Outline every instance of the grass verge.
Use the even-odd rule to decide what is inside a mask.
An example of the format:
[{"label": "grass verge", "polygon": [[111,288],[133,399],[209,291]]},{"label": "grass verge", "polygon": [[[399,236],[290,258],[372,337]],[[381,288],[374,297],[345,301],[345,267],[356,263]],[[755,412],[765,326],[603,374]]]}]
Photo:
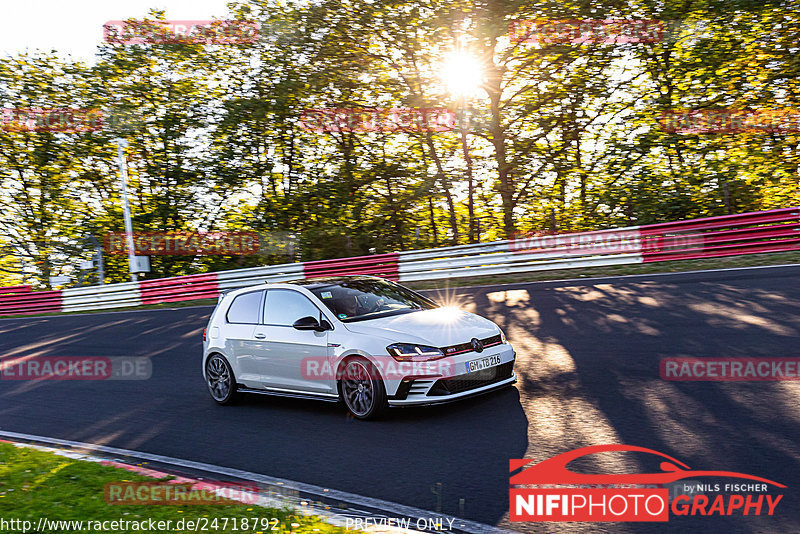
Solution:
[{"label": "grass verge", "polygon": [[[30,521],[33,526],[28,528],[0,524],[0,532],[34,532],[41,517],[52,521],[41,532],[113,532],[118,533],[169,532],[178,534],[199,531],[203,528],[186,528],[188,521],[195,521],[198,526],[205,524],[209,527],[204,531],[236,534],[277,532],[302,534],[319,533],[329,534],[346,532],[341,528],[331,525],[318,518],[296,513],[288,509],[274,509],[245,504],[229,505],[112,505],[105,502],[104,495],[105,485],[110,482],[133,481],[153,482],[158,480],[121,469],[92,462],[64,457],[52,453],[0,442],[0,518],[7,522],[11,520]],[[150,521],[171,521],[168,529],[157,530],[132,528],[130,524],[111,528],[92,528],[94,522],[122,520],[132,522]],[[53,521],[83,521],[82,529],[75,524],[54,524]],[[248,519],[250,528],[243,528],[243,519]],[[258,518],[258,528],[252,528],[254,518]],[[217,528],[209,528],[216,517]],[[226,528],[222,528],[224,518],[228,519]],[[182,519],[184,528],[176,528]]]}]

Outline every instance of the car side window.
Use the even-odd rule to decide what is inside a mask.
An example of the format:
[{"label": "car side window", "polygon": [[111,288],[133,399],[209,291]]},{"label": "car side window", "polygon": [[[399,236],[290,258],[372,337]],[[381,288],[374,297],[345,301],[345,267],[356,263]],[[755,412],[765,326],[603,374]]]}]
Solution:
[{"label": "car side window", "polygon": [[268,291],[264,308],[263,323],[269,325],[292,326],[298,319],[309,316],[315,317],[317,320],[321,320],[321,312],[306,296],[296,291],[288,290],[275,289]]},{"label": "car side window", "polygon": [[236,296],[230,306],[226,315],[227,323],[252,324],[258,324],[259,313],[263,291],[253,291]]}]

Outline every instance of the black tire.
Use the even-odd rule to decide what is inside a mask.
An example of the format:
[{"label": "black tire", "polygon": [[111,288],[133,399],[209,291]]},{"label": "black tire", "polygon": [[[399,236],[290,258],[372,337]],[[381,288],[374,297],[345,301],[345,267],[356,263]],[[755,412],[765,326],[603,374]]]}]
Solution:
[{"label": "black tire", "polygon": [[217,353],[208,358],[205,367],[206,384],[213,399],[220,405],[228,405],[233,404],[239,399],[240,395],[237,391],[236,380],[232,368],[226,359]]},{"label": "black tire", "polygon": [[363,357],[353,357],[344,361],[340,370],[339,388],[340,398],[347,409],[355,418],[363,420],[375,419],[384,414],[388,406],[386,391],[383,381],[374,365]]}]

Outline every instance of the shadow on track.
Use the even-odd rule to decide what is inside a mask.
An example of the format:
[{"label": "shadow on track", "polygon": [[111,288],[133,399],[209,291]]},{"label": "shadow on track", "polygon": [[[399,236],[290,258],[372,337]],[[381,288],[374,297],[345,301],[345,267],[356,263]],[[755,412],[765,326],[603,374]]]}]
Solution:
[{"label": "shadow on track", "polygon": [[[628,524],[603,525],[610,532],[635,532],[696,530],[737,532],[796,531],[800,528],[797,493],[790,489],[800,487],[800,414],[797,405],[799,382],[673,382],[660,379],[659,362],[662,357],[800,357],[800,286],[795,283],[800,268],[745,274],[711,273],[631,280],[511,285],[491,288],[464,289],[447,295],[502,325],[519,354],[516,370],[520,378],[521,402],[530,421],[526,456],[540,460],[583,446],[606,443],[620,443],[643,446],[674,456],[696,469],[716,469],[750,473],[789,485],[774,517],[672,517],[668,525]],[[579,466],[587,472],[653,472],[652,466],[639,464],[637,458],[608,455],[604,463]],[[537,528],[565,532],[578,527],[573,524],[553,524]],[[512,529],[535,530],[532,524],[513,524]],[[596,530],[590,524],[579,530]]]}]

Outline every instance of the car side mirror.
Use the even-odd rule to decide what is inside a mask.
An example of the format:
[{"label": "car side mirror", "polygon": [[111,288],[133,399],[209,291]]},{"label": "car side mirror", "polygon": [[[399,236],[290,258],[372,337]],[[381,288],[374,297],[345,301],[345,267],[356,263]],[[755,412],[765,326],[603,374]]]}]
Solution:
[{"label": "car side mirror", "polygon": [[315,317],[311,316],[307,316],[299,319],[293,324],[293,327],[298,330],[307,330],[322,331],[327,330],[319,322]]}]

